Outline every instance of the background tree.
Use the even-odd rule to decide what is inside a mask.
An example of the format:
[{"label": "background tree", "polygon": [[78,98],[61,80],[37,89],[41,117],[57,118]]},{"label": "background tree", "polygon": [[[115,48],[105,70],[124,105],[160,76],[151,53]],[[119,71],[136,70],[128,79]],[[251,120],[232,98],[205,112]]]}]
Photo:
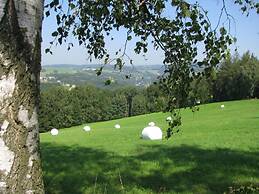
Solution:
[{"label": "background tree", "polygon": [[191,87],[189,95],[189,98],[187,103],[192,105],[193,104],[197,104],[211,102],[212,98],[212,94],[213,94],[212,90],[212,86],[211,79],[207,78],[204,76],[197,79],[194,79],[191,83]]},{"label": "background tree", "polygon": [[132,107],[132,114],[133,116],[138,115],[139,115],[143,114],[148,113],[147,106],[147,100],[143,94],[138,94],[133,98]]},{"label": "background tree", "polygon": [[138,90],[134,87],[129,87],[131,86],[127,87],[126,87],[122,89],[121,89],[120,93],[124,95],[127,103],[127,116],[130,117],[132,116],[132,112],[133,102],[134,97],[138,94]]},{"label": "background tree", "polygon": [[127,102],[125,96],[120,94],[121,93],[116,92],[114,96],[114,92],[112,95],[113,96],[111,100],[111,108],[109,112],[109,114],[112,116],[109,118],[115,119],[122,118],[127,116],[128,112]]},{"label": "background tree", "polygon": [[157,112],[164,111],[166,107],[167,101],[167,99],[165,95],[161,89],[158,84],[153,84],[146,88],[145,96],[147,100],[147,106],[148,112]]},{"label": "background tree", "polygon": [[258,79],[259,64],[257,58],[256,58],[248,52],[247,52],[240,57],[236,54],[235,56],[227,58],[221,65],[217,73],[217,77],[214,83],[213,90],[214,94],[214,98],[216,101],[231,100],[236,100],[249,98],[254,97],[256,92],[255,90]]}]

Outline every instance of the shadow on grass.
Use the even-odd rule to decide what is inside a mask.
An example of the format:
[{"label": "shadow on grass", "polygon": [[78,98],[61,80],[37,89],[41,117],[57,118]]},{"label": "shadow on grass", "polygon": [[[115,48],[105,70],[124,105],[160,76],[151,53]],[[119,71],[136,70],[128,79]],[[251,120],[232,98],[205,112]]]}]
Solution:
[{"label": "shadow on grass", "polygon": [[72,194],[95,193],[109,193],[113,194],[122,193],[158,193],[162,192],[171,193],[185,192],[192,193],[222,193],[228,190],[229,186],[245,184],[251,183],[256,184],[259,178],[259,152],[241,152],[225,149],[207,150],[196,147],[187,146],[175,147],[169,147],[161,145],[145,146],[138,150],[137,154],[133,156],[122,156],[96,149],[75,146],[73,147],[68,147],[51,144],[41,143],[45,186],[47,194]]}]

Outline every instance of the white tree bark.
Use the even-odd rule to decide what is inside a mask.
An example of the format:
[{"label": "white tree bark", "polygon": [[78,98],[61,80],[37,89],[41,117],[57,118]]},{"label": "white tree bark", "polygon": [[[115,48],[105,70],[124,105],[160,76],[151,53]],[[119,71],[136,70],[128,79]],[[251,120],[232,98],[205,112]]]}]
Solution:
[{"label": "white tree bark", "polygon": [[23,194],[23,193],[32,194],[32,193],[39,194],[44,193],[40,160],[39,153],[39,140],[38,119],[39,79],[41,55],[40,51],[41,33],[43,6],[43,0],[0,0],[0,193]]}]

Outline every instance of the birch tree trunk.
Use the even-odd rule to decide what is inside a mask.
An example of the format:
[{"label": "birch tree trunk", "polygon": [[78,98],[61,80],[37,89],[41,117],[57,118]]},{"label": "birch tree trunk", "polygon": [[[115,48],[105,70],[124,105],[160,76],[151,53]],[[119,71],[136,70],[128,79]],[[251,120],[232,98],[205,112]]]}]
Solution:
[{"label": "birch tree trunk", "polygon": [[9,194],[40,194],[44,192],[39,151],[38,112],[39,88],[39,79],[41,55],[40,51],[41,37],[41,31],[43,7],[43,0],[0,0],[0,193]]}]

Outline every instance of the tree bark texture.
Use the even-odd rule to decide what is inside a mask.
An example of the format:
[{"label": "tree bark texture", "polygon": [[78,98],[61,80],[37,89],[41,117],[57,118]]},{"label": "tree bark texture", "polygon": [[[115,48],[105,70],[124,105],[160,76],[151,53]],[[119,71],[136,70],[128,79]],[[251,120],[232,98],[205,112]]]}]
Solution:
[{"label": "tree bark texture", "polygon": [[38,111],[40,62],[41,58],[40,48],[41,42],[41,31],[43,7],[43,0],[0,0],[0,194],[39,194],[44,193],[42,174],[39,152]]}]

